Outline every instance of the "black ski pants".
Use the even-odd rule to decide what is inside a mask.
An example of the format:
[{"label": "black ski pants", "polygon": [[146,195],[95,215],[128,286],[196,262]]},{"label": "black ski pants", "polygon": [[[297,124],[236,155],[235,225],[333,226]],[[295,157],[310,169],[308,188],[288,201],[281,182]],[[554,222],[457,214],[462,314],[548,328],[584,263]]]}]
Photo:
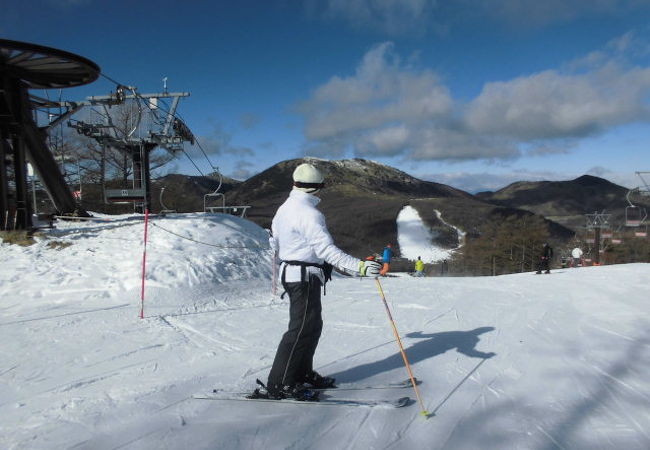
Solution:
[{"label": "black ski pants", "polygon": [[267,386],[286,385],[292,385],[302,381],[307,373],[313,371],[313,357],[323,328],[321,298],[321,281],[316,275],[310,275],[308,281],[285,283],[285,288],[290,300],[290,317],[288,329],[284,334],[278,347],[269,377]]}]

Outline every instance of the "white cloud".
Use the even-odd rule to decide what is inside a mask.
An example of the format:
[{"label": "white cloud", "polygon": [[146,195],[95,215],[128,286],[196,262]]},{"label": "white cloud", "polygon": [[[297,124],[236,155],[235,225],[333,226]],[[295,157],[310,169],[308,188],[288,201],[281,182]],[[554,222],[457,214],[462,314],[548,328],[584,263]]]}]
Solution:
[{"label": "white cloud", "polygon": [[537,139],[581,137],[618,125],[637,120],[647,120],[649,112],[646,97],[650,90],[650,68],[639,68],[625,69],[614,64],[608,64],[594,72],[579,75],[563,74],[553,71],[548,71],[510,81],[486,84],[478,97],[470,103],[466,118],[469,128],[480,133],[503,135],[526,141]]},{"label": "white cloud", "polygon": [[380,155],[393,155],[400,152],[408,143],[410,131],[406,126],[402,125],[375,130],[377,131],[371,131],[365,135],[360,139],[358,144],[359,148],[359,154]]},{"label": "white cloud", "polygon": [[403,64],[390,41],[377,45],[364,55],[354,74],[347,77],[336,76],[314,90],[313,94],[296,108],[304,117],[304,132],[308,142],[307,153],[317,156],[342,157],[349,149],[357,156],[369,157],[402,156],[409,159],[424,160],[510,159],[524,154],[539,155],[569,152],[581,138],[596,135],[623,124],[650,121],[650,67],[635,66],[626,61],[625,52],[643,48],[639,40],[627,35],[609,43],[597,57],[583,59],[579,64],[519,77],[511,80],[487,83],[477,97],[464,104],[453,99],[450,92],[435,72]]}]

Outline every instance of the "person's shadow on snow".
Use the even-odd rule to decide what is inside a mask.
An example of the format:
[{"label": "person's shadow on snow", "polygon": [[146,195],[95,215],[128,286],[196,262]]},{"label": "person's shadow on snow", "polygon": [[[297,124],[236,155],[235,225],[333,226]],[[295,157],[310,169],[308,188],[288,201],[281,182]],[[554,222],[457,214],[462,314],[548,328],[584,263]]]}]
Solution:
[{"label": "person's shadow on snow", "polygon": [[[496,355],[492,352],[482,352],[476,349],[481,334],[492,331],[495,327],[481,327],[468,331],[456,331],[425,334],[421,332],[408,333],[405,337],[413,339],[427,339],[417,342],[405,349],[409,362],[413,364],[446,352],[453,349],[469,357],[487,359]],[[340,382],[353,382],[405,366],[403,359],[399,351],[384,359],[350,368],[346,370],[328,375],[335,378]]]}]

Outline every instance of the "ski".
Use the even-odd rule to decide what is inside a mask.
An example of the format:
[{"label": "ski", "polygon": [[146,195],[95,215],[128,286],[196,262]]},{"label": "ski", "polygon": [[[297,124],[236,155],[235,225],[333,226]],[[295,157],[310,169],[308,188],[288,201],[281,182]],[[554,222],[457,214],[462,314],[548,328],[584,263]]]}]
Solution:
[{"label": "ski", "polygon": [[[351,384],[342,384],[338,386],[326,388],[309,388],[310,390],[315,391],[351,391],[362,390],[385,389],[395,389],[408,388],[412,387],[411,379],[407,379],[400,382],[396,382],[384,384],[372,385],[360,385],[349,383]],[[421,381],[416,378],[414,378],[416,385],[420,385]]]},{"label": "ski", "polygon": [[[327,391],[352,391],[363,390],[386,389],[400,389],[413,387],[410,378],[402,381],[390,383],[373,385],[359,385],[352,383],[342,384],[336,387],[320,388],[309,388],[309,390],[318,392]],[[213,389],[212,394],[246,395],[246,392],[230,392],[219,389]],[[420,385],[422,383],[419,379],[415,378],[416,385]]]},{"label": "ski", "polygon": [[376,400],[354,399],[324,398],[317,401],[301,401],[293,399],[269,399],[255,398],[251,399],[241,395],[225,396],[213,394],[198,394],[193,396],[194,399],[205,400],[229,401],[279,403],[295,405],[330,406],[361,407],[394,408],[400,408],[409,405],[411,402],[409,397],[402,397],[395,400]]}]

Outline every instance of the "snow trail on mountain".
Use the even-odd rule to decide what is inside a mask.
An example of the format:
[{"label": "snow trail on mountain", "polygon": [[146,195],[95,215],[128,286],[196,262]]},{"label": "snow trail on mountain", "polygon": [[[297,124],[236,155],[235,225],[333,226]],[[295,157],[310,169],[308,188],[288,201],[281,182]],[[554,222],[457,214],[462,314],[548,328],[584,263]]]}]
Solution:
[{"label": "snow trail on mountain", "polygon": [[398,240],[402,257],[415,261],[419,257],[426,263],[434,263],[450,258],[452,250],[440,248],[433,243],[435,237],[432,231],[422,220],[416,209],[407,205],[400,212],[397,218]]}]

